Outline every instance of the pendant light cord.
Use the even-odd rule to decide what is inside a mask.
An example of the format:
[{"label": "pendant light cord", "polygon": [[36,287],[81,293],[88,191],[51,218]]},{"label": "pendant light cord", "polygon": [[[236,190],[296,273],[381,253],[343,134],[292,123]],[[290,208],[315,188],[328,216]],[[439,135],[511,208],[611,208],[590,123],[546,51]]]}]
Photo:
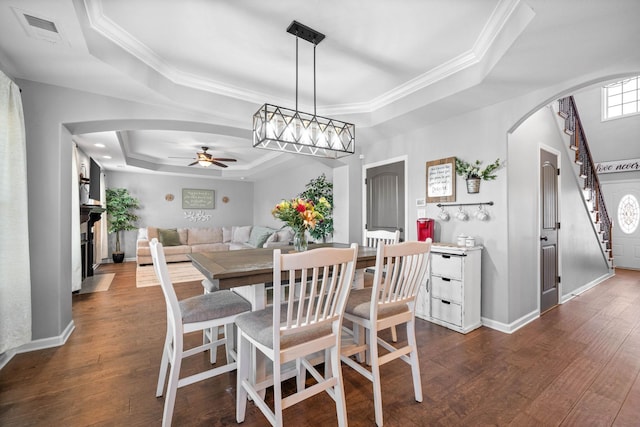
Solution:
[{"label": "pendant light cord", "polygon": [[316,116],[316,65],[316,47],[317,45],[314,37],[313,43],[314,47],[313,52],[313,66],[314,70],[313,74],[314,90],[314,116]]},{"label": "pendant light cord", "polygon": [[295,106],[296,114],[298,111],[298,34],[296,30],[296,89],[295,87],[296,95],[296,102]]}]

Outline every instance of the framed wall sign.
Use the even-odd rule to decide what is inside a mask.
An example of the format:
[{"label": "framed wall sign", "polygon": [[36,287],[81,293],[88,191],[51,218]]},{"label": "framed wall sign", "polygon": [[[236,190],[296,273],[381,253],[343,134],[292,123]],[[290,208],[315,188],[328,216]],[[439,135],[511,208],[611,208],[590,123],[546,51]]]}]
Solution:
[{"label": "framed wall sign", "polygon": [[427,203],[451,202],[455,202],[456,198],[456,180],[455,157],[451,157],[433,161],[426,162],[426,177],[427,199]]},{"label": "framed wall sign", "polygon": [[182,188],[182,209],[214,209],[215,194],[214,190],[202,189],[190,189]]}]

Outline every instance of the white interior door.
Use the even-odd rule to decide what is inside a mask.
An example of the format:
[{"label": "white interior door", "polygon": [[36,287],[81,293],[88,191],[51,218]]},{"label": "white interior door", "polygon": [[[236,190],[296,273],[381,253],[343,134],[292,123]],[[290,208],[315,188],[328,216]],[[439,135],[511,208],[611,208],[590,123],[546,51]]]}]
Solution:
[{"label": "white interior door", "polygon": [[369,230],[386,230],[391,231],[400,230],[400,240],[404,241],[405,215],[405,161],[400,161],[367,168],[366,172],[365,189],[366,199],[365,228]]}]

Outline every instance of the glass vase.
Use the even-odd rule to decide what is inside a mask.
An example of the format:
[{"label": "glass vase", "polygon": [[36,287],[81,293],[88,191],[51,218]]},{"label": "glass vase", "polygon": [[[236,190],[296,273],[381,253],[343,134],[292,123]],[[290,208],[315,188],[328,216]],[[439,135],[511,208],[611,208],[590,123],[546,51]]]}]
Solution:
[{"label": "glass vase", "polygon": [[299,252],[306,251],[308,247],[307,237],[306,235],[306,231],[307,230],[304,229],[300,230],[296,230],[294,234],[293,242],[295,251]]}]

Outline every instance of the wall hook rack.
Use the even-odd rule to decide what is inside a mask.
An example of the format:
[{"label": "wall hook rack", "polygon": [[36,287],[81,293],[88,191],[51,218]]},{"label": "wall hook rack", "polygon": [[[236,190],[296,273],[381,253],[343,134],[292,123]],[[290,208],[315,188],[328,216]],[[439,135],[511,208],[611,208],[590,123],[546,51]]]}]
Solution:
[{"label": "wall hook rack", "polygon": [[488,205],[490,206],[495,205],[493,201],[489,201],[487,202],[467,203],[445,203],[447,204],[439,203],[438,202],[437,207],[443,207],[464,206],[484,205]]}]

